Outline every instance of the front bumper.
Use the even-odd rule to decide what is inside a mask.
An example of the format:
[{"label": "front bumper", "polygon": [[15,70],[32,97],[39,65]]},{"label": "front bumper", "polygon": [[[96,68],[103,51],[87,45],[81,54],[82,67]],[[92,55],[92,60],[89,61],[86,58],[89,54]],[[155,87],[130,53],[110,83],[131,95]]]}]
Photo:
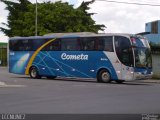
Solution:
[{"label": "front bumper", "polygon": [[151,79],[153,74],[151,71],[151,74],[144,74],[140,72],[135,72],[134,75],[134,80],[138,80],[147,79]]}]

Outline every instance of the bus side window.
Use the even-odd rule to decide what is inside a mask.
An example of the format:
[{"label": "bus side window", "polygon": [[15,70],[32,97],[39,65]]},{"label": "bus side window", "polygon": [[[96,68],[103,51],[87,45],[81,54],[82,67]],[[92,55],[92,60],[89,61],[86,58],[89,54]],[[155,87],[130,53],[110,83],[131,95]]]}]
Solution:
[{"label": "bus side window", "polygon": [[52,46],[51,48],[50,46],[51,50],[60,51],[61,45],[61,40],[59,39],[57,40],[52,42]]},{"label": "bus side window", "polygon": [[23,48],[24,51],[32,51],[32,48],[33,44],[32,44],[31,40],[22,40]]},{"label": "bus side window", "polygon": [[27,51],[31,50],[32,45],[31,45],[29,40],[25,40],[21,39],[23,40],[11,40],[10,42],[10,46],[13,46],[9,48],[11,49],[9,50],[18,51]]},{"label": "bus side window", "polygon": [[88,37],[84,38],[80,38],[80,40],[81,50],[88,51],[94,51],[95,50],[95,46],[96,44],[95,43],[96,41],[94,37]]},{"label": "bus side window", "polygon": [[97,49],[101,51],[106,51],[113,52],[113,39],[112,38],[114,37],[110,36],[105,36],[107,37],[101,37],[98,39],[97,37],[97,42],[98,48]]},{"label": "bus side window", "polygon": [[104,42],[102,38],[97,37],[96,40],[96,50],[103,51],[104,49]]},{"label": "bus side window", "polygon": [[32,50],[35,51],[36,50],[45,43],[45,40],[43,39],[33,39],[31,40],[33,44]]},{"label": "bus side window", "polygon": [[[58,39],[54,41],[47,45],[43,50],[46,51],[44,50],[49,51],[60,51],[61,46],[60,45],[60,39]],[[47,41],[46,39],[46,42],[50,40],[49,38]]]},{"label": "bus side window", "polygon": [[104,51],[114,52],[113,51],[113,39],[112,38],[114,37],[110,36],[106,36],[108,37],[104,37]]},{"label": "bus side window", "polygon": [[18,48],[17,51],[24,51],[24,46],[22,40],[19,40],[17,43]]},{"label": "bus side window", "polygon": [[61,41],[61,50],[64,51],[73,51],[77,50],[78,43],[77,38],[62,38]]},{"label": "bus side window", "polygon": [[13,51],[17,51],[18,46],[17,45],[18,41],[16,40],[10,40],[9,43],[9,49]]}]

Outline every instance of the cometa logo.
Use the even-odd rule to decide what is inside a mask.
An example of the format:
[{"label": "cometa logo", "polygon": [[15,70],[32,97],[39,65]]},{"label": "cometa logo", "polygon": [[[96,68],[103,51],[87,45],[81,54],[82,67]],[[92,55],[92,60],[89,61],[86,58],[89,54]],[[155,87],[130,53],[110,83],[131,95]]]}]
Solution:
[{"label": "cometa logo", "polygon": [[62,60],[88,60],[88,55],[81,54],[77,55],[67,55],[66,53],[62,53],[61,56]]}]

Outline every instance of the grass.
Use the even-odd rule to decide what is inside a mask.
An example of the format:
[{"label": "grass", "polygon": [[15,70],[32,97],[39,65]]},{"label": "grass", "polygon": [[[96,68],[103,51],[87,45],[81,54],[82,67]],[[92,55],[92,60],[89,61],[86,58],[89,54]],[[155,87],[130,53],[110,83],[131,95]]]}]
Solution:
[{"label": "grass", "polygon": [[160,80],[160,73],[157,73],[153,74],[152,78],[155,79]]},{"label": "grass", "polygon": [[7,49],[5,48],[0,48],[0,58],[1,62],[0,66],[6,66],[7,64]]}]

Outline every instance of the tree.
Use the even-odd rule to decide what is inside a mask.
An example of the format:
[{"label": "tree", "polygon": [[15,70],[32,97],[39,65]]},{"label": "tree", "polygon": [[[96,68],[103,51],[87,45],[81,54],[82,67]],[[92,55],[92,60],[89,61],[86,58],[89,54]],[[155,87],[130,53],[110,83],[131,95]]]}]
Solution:
[{"label": "tree", "polygon": [[95,21],[90,17],[96,13],[89,13],[86,11],[90,9],[89,5],[95,2],[95,0],[90,0],[92,1],[84,2],[84,0],[78,8],[80,10],[84,13],[84,17],[86,18],[82,19],[83,20],[83,24],[87,27],[87,29],[92,31],[93,32],[98,32],[99,30],[104,31],[105,26],[103,25],[96,25]]},{"label": "tree", "polygon": [[[95,21],[90,17],[94,14],[86,12],[91,8],[87,7],[95,1],[93,0],[89,2],[82,2],[82,3],[77,9],[73,8],[73,5],[69,5],[67,2],[63,3],[60,1],[54,3],[50,2],[38,3],[38,35],[42,35],[50,33],[63,32],[85,32],[83,31],[92,32],[97,32],[100,30],[104,30],[105,25],[99,25],[95,24]],[[2,23],[7,27],[0,27],[1,31],[5,33],[6,35],[10,37],[15,36],[31,36],[35,35],[35,4],[33,4],[27,0],[16,0],[19,2],[13,2],[5,0],[0,0],[8,6],[6,8],[9,12],[8,19],[8,23]]]},{"label": "tree", "polygon": [[28,6],[28,4],[32,4],[27,0],[18,0],[18,2],[14,2],[6,0],[1,0],[1,2],[5,3],[7,5],[6,10],[8,10],[9,11],[8,20],[7,22],[9,23],[1,23],[7,27],[2,28],[4,27],[2,27],[0,28],[2,32],[3,32],[8,36],[16,36],[14,35],[18,36],[16,35],[21,36],[23,36],[24,32],[23,34],[23,29],[24,29],[26,25],[25,24],[25,17],[24,13],[28,11],[29,11]]}]

